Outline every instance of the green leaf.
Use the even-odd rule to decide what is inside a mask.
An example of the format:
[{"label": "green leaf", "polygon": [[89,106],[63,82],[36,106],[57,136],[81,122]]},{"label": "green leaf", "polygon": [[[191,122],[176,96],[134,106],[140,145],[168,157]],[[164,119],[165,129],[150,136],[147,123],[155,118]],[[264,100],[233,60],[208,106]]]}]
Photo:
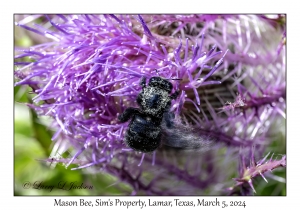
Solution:
[{"label": "green leaf", "polygon": [[40,143],[44,150],[47,156],[49,156],[51,152],[51,148],[50,147],[52,142],[51,137],[52,137],[52,133],[47,129],[47,127],[40,123],[39,119],[35,111],[31,109],[30,108],[31,120],[32,123],[34,136],[39,143]]}]

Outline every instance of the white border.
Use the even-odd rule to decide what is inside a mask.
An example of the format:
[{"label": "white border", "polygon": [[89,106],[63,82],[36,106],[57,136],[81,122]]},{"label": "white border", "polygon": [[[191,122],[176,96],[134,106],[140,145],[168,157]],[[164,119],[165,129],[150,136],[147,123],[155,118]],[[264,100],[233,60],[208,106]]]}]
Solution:
[{"label": "white border", "polygon": [[[1,2],[0,23],[1,30],[0,34],[1,72],[2,77],[1,83],[1,109],[0,107],[1,125],[1,173],[2,177],[0,186],[1,200],[0,202],[3,207],[39,209],[48,209],[53,208],[54,198],[60,197],[13,197],[13,165],[13,73],[13,13],[111,13],[172,13],[277,13],[287,13],[287,46],[288,51],[287,68],[287,104],[287,162],[287,197],[219,197],[220,200],[245,200],[247,204],[246,209],[280,209],[290,206],[299,206],[299,191],[300,185],[298,180],[299,174],[299,155],[300,143],[299,132],[299,122],[300,110],[298,85],[300,77],[299,56],[299,21],[300,17],[296,5],[291,1],[273,1],[252,0],[248,2],[216,0],[208,1],[160,1],[156,0],[146,1],[137,0],[127,1],[118,0],[108,1],[67,1],[59,0],[44,1],[32,0],[22,1],[18,0],[5,3]],[[148,197],[120,197],[124,200],[142,199],[147,201]],[[152,199],[161,200],[172,200],[176,197],[152,197]],[[79,200],[80,197],[63,197],[63,199],[70,200]],[[94,200],[99,197],[81,197],[86,200]],[[195,199],[199,197],[184,197],[184,199]],[[215,197],[202,197],[208,200]],[[120,209],[126,209],[126,207],[122,208],[116,207]],[[98,208],[105,209],[104,207],[96,207]],[[65,207],[68,209],[75,207]],[[181,208],[172,206],[176,209]]]}]

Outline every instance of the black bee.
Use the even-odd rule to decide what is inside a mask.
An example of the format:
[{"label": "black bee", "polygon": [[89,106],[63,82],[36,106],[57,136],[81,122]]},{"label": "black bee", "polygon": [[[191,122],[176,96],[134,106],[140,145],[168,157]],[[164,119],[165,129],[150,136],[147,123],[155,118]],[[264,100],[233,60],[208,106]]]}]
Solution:
[{"label": "black bee", "polygon": [[160,77],[152,77],[149,81],[148,86],[146,86],[146,78],[142,77],[140,84],[142,86],[142,90],[139,94],[137,98],[137,102],[140,108],[129,107],[118,117],[121,122],[125,122],[131,119],[125,138],[125,143],[131,148],[137,151],[145,152],[151,152],[157,149],[161,142],[162,130],[161,126],[163,118],[167,127],[172,127],[172,119],[173,115],[169,111],[171,105],[171,101],[177,98],[179,94],[178,90],[170,95],[173,88],[172,83],[167,80]]}]

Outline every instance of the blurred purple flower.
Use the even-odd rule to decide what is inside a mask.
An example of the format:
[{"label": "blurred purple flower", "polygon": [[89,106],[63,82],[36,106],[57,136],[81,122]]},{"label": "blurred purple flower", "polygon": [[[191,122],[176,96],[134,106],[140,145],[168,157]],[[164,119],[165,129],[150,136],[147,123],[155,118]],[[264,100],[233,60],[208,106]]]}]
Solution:
[{"label": "blurred purple flower", "polygon": [[[250,160],[254,160],[254,153],[261,158],[265,153],[272,152],[265,149],[273,142],[271,126],[284,126],[286,104],[285,57],[285,16],[280,16],[279,22],[262,15],[127,15],[36,15],[23,17],[16,25],[49,39],[27,49],[16,49],[15,64],[17,68],[15,75],[18,80],[15,85],[28,85],[36,95],[28,106],[32,108],[40,115],[52,116],[54,133],[52,140],[57,142],[53,154],[69,151],[73,154],[70,158],[55,160],[67,164],[77,164],[79,169],[92,167],[110,173],[132,187],[132,194],[167,195],[201,195],[209,189],[209,194],[218,195],[231,185],[231,195],[244,183],[250,183],[246,188],[252,187],[251,180],[258,174],[262,175],[266,170],[257,171],[258,163],[251,165],[251,169],[244,167]],[[141,89],[139,82],[142,75],[148,78],[158,75],[164,78],[178,78],[182,80],[170,80],[176,89],[180,90],[180,96],[173,103],[171,109],[175,114],[178,127],[189,128],[194,137],[208,138],[215,142],[214,149],[204,152],[174,150],[162,145],[155,153],[143,154],[128,150],[122,139],[129,123],[119,123],[116,117],[128,107],[137,107],[136,98]],[[236,176],[240,176],[236,185],[230,180]],[[245,172],[253,175],[245,179]],[[246,151],[252,154],[245,158]],[[279,166],[285,166],[285,160]],[[277,22],[281,27],[275,27]]]}]

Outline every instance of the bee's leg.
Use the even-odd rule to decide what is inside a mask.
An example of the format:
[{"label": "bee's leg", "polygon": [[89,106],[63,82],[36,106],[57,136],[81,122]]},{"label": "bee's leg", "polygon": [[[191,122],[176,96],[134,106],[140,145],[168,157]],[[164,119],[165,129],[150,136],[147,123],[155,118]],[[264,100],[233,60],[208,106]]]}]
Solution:
[{"label": "bee's leg", "polygon": [[134,114],[139,112],[140,111],[136,108],[130,107],[126,109],[125,110],[123,113],[118,116],[119,121],[121,122],[125,122],[129,120]]},{"label": "bee's leg", "polygon": [[166,123],[167,128],[172,128],[174,123],[173,121],[175,117],[175,114],[172,112],[165,112],[164,115],[164,119]]},{"label": "bee's leg", "polygon": [[172,94],[170,96],[171,99],[176,99],[179,95],[180,92],[181,91],[177,90]]},{"label": "bee's leg", "polygon": [[140,86],[141,84],[142,88],[146,87],[146,78],[147,77],[143,76],[140,81]]}]

